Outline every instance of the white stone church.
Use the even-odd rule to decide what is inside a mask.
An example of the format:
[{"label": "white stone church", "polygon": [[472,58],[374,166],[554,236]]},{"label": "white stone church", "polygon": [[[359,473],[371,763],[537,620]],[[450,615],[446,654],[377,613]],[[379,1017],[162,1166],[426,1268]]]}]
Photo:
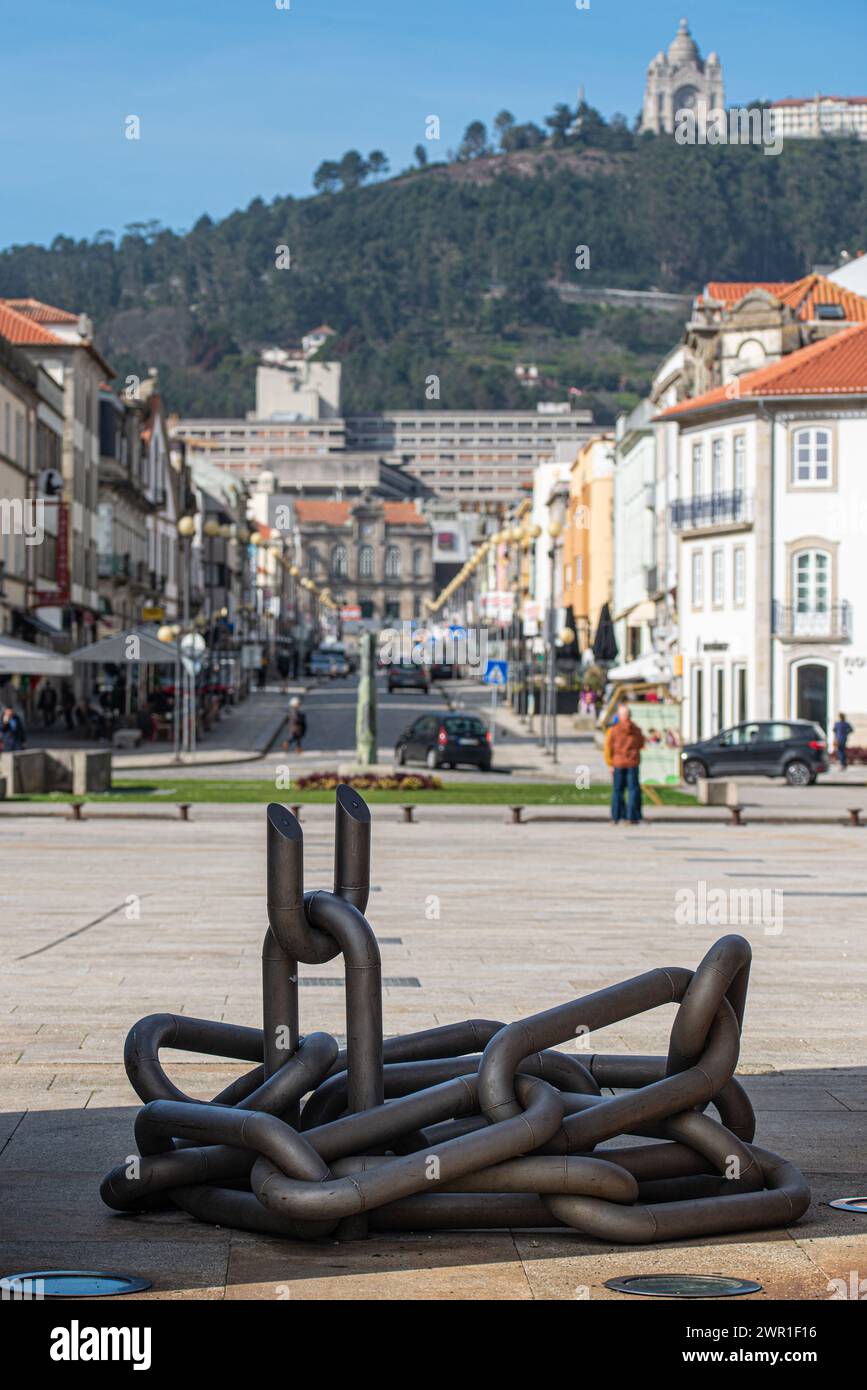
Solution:
[{"label": "white stone church", "polygon": [[642,117],[642,130],[672,134],[675,129],[677,113],[682,110],[696,110],[701,101],[708,110],[725,108],[725,95],[722,68],[717,54],[712,52],[703,60],[692,36],[686,19],[682,19],[677,34],[666,52],[661,50],[651,62],[648,69]]}]

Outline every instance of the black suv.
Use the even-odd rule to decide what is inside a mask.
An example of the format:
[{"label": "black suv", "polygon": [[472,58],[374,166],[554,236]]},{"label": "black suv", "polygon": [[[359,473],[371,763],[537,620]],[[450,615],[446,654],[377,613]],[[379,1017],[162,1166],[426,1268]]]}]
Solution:
[{"label": "black suv", "polygon": [[819,773],[827,772],[829,764],[825,735],[818,725],[807,721],[751,721],[733,727],[705,740],[684,746],[681,753],[683,779],[692,785],[699,779],[738,775],[778,777],[783,776],[790,785],[802,786],[814,783]]},{"label": "black suv", "polygon": [[484,771],[491,771],[492,753],[489,732],[485,723],[476,716],[444,712],[420,718],[402,732],[396,743],[395,754],[398,765],[404,765],[411,760],[422,760],[432,770],[441,767],[455,767],[461,763],[477,766]]}]

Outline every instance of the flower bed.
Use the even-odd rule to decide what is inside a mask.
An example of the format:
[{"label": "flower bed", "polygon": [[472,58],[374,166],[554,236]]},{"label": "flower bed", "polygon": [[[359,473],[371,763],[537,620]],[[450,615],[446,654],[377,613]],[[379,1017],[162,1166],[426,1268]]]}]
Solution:
[{"label": "flower bed", "polygon": [[347,785],[360,791],[370,790],[431,791],[441,790],[443,785],[441,778],[424,774],[359,774],[342,778],[335,772],[314,772],[294,779],[294,786],[299,790],[331,790],[340,785]]}]

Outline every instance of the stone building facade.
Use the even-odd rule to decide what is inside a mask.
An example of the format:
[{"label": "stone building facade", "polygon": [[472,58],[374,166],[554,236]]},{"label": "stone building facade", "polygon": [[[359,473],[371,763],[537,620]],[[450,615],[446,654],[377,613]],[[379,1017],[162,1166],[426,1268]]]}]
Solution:
[{"label": "stone building facade", "polygon": [[362,622],[369,623],[422,620],[425,614],[424,599],[434,597],[433,534],[430,525],[411,502],[387,502],[368,493],[353,501],[299,499],[291,504],[301,572],[322,588],[327,586],[339,607],[359,606]]},{"label": "stone building facade", "polygon": [[725,108],[725,93],[722,68],[717,54],[712,52],[703,60],[692,36],[686,19],[682,19],[677,34],[666,52],[660,50],[648,66],[641,127],[644,131],[673,134],[678,112],[682,110],[696,111],[702,102],[707,110]]}]

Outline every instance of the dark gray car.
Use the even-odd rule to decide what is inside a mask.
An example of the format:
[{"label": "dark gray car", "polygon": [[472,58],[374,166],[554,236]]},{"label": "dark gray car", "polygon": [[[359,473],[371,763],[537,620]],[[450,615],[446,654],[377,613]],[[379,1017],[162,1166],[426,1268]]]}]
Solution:
[{"label": "dark gray car", "polygon": [[818,725],[808,721],[778,721],[749,721],[725,730],[710,738],[683,746],[681,754],[683,779],[691,784],[704,777],[747,776],[784,777],[790,785],[802,786],[814,783],[819,773],[827,772],[829,764],[825,734]]}]

